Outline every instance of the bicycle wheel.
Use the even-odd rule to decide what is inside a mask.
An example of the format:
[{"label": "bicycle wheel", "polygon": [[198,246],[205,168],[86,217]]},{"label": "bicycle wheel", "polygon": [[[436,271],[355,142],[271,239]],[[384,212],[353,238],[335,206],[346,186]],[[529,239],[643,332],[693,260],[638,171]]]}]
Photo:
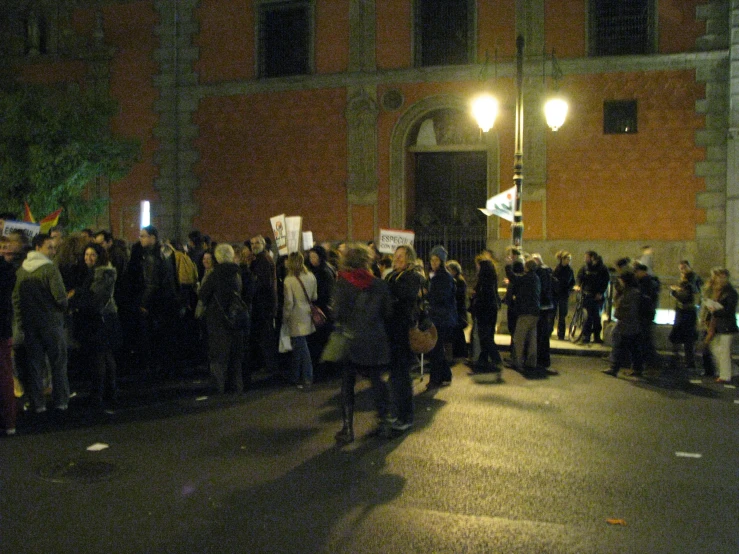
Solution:
[{"label": "bicycle wheel", "polygon": [[573,314],[573,316],[569,326],[569,337],[570,341],[575,342],[579,341],[582,336],[585,319],[585,310],[580,304]]}]

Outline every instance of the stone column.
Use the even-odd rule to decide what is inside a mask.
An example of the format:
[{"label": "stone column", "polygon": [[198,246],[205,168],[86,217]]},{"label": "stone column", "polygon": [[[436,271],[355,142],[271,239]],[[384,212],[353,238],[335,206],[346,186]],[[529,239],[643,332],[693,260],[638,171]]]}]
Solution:
[{"label": "stone column", "polygon": [[194,13],[199,0],[154,0],[154,7],[160,17],[155,33],[160,37],[160,46],[153,55],[159,63],[160,73],[154,77],[154,82],[160,93],[160,97],[155,103],[154,109],[159,115],[159,121],[153,133],[160,141],[160,148],[154,159],[159,168],[159,175],[154,183],[161,200],[153,205],[154,220],[160,228],[161,235],[167,238],[183,239],[191,229],[193,217],[198,209],[192,197],[192,191],[200,185],[192,169],[200,157],[192,142],[198,136],[198,128],[192,121],[192,115],[197,110],[199,98],[196,92],[197,76],[193,69],[193,64],[199,57],[199,49],[193,45],[193,38],[199,29]]},{"label": "stone column", "polygon": [[739,0],[731,0],[730,24],[729,67],[728,93],[729,99],[729,115],[726,151],[727,155],[726,176],[726,210],[725,217],[726,225],[725,230],[726,266],[730,271],[734,280],[739,279]]},{"label": "stone column", "polygon": [[[373,236],[377,236],[377,214],[378,191],[377,168],[377,119],[379,114],[376,86],[348,86],[347,91],[347,106],[345,112],[347,124],[347,219],[348,239],[352,239],[353,229],[352,211],[354,206],[373,206]],[[375,48],[375,34],[376,16],[374,0],[352,0],[350,6],[350,35],[349,72],[372,72],[376,71]]]}]

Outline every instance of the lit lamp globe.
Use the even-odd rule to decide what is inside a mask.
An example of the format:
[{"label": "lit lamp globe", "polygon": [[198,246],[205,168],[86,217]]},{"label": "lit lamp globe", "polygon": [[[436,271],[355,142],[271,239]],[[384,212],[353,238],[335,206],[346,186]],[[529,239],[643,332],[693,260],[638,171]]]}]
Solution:
[{"label": "lit lamp globe", "polygon": [[497,100],[491,96],[486,94],[477,97],[472,104],[472,113],[478,125],[483,132],[488,132],[493,126],[498,114],[499,109]]},{"label": "lit lamp globe", "polygon": [[568,110],[568,105],[566,101],[560,98],[552,98],[546,102],[545,107],[544,106],[546,120],[548,125],[552,131],[556,131],[564,124]]}]

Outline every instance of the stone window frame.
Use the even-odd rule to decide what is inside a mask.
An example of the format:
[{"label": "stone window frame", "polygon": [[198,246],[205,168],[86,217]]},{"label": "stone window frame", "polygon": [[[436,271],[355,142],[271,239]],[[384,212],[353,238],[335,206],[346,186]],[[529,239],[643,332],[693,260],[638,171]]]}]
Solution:
[{"label": "stone window frame", "polygon": [[[256,75],[261,79],[283,78],[310,75],[315,74],[315,4],[316,0],[258,0],[254,5],[256,68]],[[307,50],[307,63],[306,72],[286,75],[265,75],[265,68],[264,47],[262,33],[262,16],[264,11],[273,8],[282,8],[291,6],[298,7],[302,7],[306,10],[308,31],[306,50]]]},{"label": "stone window frame", "polygon": [[[621,42],[620,47],[624,50],[620,52],[610,51],[604,51],[604,47],[600,44],[598,32],[598,4],[605,2],[615,2],[623,6],[623,0],[588,0],[587,5],[587,33],[588,55],[592,57],[628,55],[643,55],[654,54],[658,52],[658,31],[657,0],[643,0],[645,7],[648,11],[647,16],[645,44],[645,51],[632,51],[633,36],[626,34],[620,38]],[[614,27],[618,24],[614,22]]]},{"label": "stone window frame", "polygon": [[[474,0],[466,0],[467,12],[467,45],[466,60],[459,64],[453,65],[464,65],[476,63],[477,41],[477,2]],[[422,61],[422,38],[423,28],[420,22],[421,13],[420,4],[425,0],[413,0],[411,21],[412,25],[412,54],[414,67],[433,67],[424,65]]]}]

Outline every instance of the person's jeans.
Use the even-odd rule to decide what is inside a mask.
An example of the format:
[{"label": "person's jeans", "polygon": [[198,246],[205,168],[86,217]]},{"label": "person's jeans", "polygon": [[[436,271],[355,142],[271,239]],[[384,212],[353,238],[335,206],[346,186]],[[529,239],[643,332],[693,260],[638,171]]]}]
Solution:
[{"label": "person's jeans", "polygon": [[710,343],[710,350],[718,367],[719,373],[719,378],[725,381],[731,381],[733,374],[733,365],[731,355],[732,345],[734,334],[716,334]]},{"label": "person's jeans", "polygon": [[601,317],[603,306],[603,299],[597,300],[594,295],[588,295],[583,297],[583,307],[586,311],[587,316],[583,328],[583,340],[589,341],[592,333],[594,341],[596,339],[600,340],[602,328]]},{"label": "person's jeans", "polygon": [[566,317],[568,312],[569,300],[569,295],[562,298],[558,298],[555,304],[556,313],[557,321],[558,321],[557,328],[557,335],[559,340],[564,340],[566,333]]},{"label": "person's jeans", "polygon": [[512,357],[513,365],[518,369],[535,369],[537,366],[537,324],[539,319],[539,315],[534,315],[522,314],[517,317],[516,330],[513,339],[513,343],[515,346],[515,358]]},{"label": "person's jeans", "polygon": [[417,359],[416,355],[410,350],[406,330],[405,335],[396,339],[391,342],[390,382],[392,395],[395,407],[395,415],[401,422],[408,423],[412,423],[414,419],[414,411],[413,388],[410,370],[412,365]]},{"label": "person's jeans", "polygon": [[437,326],[438,338],[436,344],[429,354],[430,370],[430,383],[440,384],[443,382],[451,381],[452,377],[451,369],[445,357],[445,343],[449,341],[452,332],[452,328],[444,326]]},{"label": "person's jeans", "polygon": [[291,337],[292,353],[291,368],[292,366],[292,381],[297,384],[303,383],[310,384],[313,382],[313,369],[309,350],[306,338],[306,336]]},{"label": "person's jeans", "polygon": [[66,334],[63,326],[49,326],[51,327],[25,329],[25,344],[28,355],[30,374],[28,378],[28,390],[32,407],[37,410],[45,407],[43,380],[46,372],[46,360],[48,356],[52,379],[52,396],[55,407],[64,409],[68,406],[70,391],[67,370],[67,353]]},{"label": "person's jeans", "polygon": [[490,369],[493,364],[499,364],[502,360],[497,346],[495,342],[495,324],[483,323],[476,321],[477,330],[479,339],[480,347],[479,357],[477,359],[476,364],[481,370]]}]

